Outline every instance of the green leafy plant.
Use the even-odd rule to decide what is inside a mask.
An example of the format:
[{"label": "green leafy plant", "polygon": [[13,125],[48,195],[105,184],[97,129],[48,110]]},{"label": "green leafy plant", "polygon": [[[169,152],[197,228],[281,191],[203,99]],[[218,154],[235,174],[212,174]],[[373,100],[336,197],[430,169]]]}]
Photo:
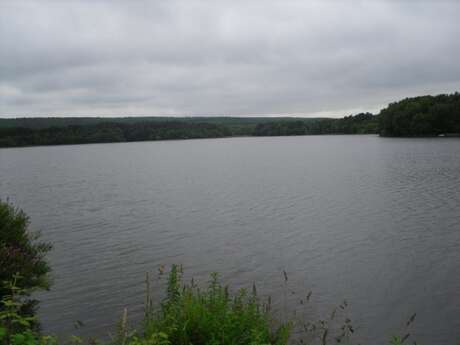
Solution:
[{"label": "green leafy plant", "polygon": [[[187,345],[192,344],[215,345],[224,345],[228,344],[237,345],[287,344],[291,328],[291,323],[277,325],[270,317],[269,308],[259,300],[255,288],[250,294],[243,288],[232,296],[227,286],[222,286],[216,273],[212,274],[207,288],[201,290],[193,281],[189,284],[182,284],[182,270],[180,266],[173,265],[168,277],[166,296],[157,312],[146,312],[145,328],[143,338],[133,337],[129,344],[162,344]],[[147,306],[151,302],[147,300]]]},{"label": "green leafy plant", "polygon": [[[23,211],[16,208],[7,202],[0,201],[0,282],[12,282],[15,275],[19,275],[20,279],[15,280],[17,291],[15,293],[25,297],[29,297],[31,292],[36,289],[45,289],[49,288],[50,282],[48,274],[51,271],[45,257],[51,247],[50,243],[40,242],[38,233],[30,231],[29,226],[29,220]],[[24,299],[19,312],[23,314],[33,315],[34,308],[36,305],[36,301],[29,299]],[[0,285],[0,300],[10,291],[10,287],[4,285]]]},{"label": "green leafy plant", "polygon": [[25,315],[21,312],[23,307],[26,302],[24,296],[28,295],[28,291],[20,287],[18,283],[21,281],[22,277],[17,274],[13,276],[13,280],[4,283],[4,289],[9,292],[3,296],[0,305],[0,345],[52,345],[57,344],[57,340],[53,337],[47,336],[40,336],[34,327],[37,317]]}]

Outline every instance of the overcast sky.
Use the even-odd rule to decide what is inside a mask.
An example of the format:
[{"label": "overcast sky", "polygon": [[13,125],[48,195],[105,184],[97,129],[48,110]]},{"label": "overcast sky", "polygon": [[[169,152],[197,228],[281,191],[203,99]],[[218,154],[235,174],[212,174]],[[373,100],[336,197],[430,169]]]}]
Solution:
[{"label": "overcast sky", "polygon": [[258,115],[342,116],[360,111],[377,111],[389,102],[409,96],[460,91],[460,1],[371,1],[248,1],[83,1],[4,1],[0,2],[0,117],[25,116],[83,116],[170,115]]}]

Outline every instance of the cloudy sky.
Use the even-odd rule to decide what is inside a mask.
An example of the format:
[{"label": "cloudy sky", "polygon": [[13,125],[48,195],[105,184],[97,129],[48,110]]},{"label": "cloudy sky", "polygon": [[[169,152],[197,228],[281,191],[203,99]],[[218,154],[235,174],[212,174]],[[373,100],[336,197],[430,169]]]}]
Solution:
[{"label": "cloudy sky", "polygon": [[49,1],[3,0],[0,4],[0,117],[36,116],[215,115],[255,115],[272,114],[310,116],[341,116],[360,111],[377,111],[387,103],[407,96],[453,92],[460,89],[460,1],[415,1],[407,0],[327,1],[180,1]]}]

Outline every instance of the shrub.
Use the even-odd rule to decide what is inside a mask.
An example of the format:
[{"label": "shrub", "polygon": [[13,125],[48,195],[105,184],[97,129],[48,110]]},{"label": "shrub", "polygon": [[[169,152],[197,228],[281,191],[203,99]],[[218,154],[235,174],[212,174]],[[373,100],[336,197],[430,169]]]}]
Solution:
[{"label": "shrub", "polygon": [[204,345],[224,345],[228,344],[237,345],[287,344],[291,327],[290,323],[275,326],[274,321],[270,319],[269,305],[260,302],[255,289],[250,293],[241,288],[235,296],[230,295],[228,288],[220,283],[217,274],[212,274],[208,287],[202,290],[193,283],[187,284],[182,283],[180,267],[173,265],[168,278],[167,295],[157,312],[152,311],[150,299],[147,297],[146,316],[143,336],[131,338],[131,345],[145,344]]},{"label": "shrub", "polygon": [[[17,282],[20,293],[28,297],[32,291],[36,289],[47,289],[50,283],[48,275],[50,268],[45,258],[47,252],[51,249],[51,245],[47,243],[38,241],[39,234],[29,230],[29,219],[22,210],[15,208],[7,202],[0,201],[0,301],[9,293],[9,289],[2,282],[12,282],[17,274],[20,278]],[[22,312],[27,313],[31,313],[36,302],[32,300],[29,300],[22,305]]]},{"label": "shrub", "polygon": [[0,302],[0,345],[57,345],[57,338],[50,336],[41,336],[36,329],[35,325],[37,324],[36,317],[32,316],[23,315],[22,310],[24,306],[27,302],[24,296],[28,296],[28,292],[18,286],[18,282],[21,280],[21,276],[15,275],[12,281],[5,283],[4,289],[8,291],[2,298]]}]

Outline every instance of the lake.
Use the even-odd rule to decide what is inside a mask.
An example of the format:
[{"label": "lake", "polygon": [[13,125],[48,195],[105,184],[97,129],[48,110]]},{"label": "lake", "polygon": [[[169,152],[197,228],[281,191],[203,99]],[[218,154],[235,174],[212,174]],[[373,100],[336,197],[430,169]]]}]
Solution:
[{"label": "lake", "polygon": [[[127,306],[130,319],[134,322],[142,317],[145,272],[156,272],[160,264],[183,263],[185,275],[205,283],[210,272],[217,271],[232,288],[251,287],[254,280],[260,293],[271,294],[281,315],[309,291],[313,291],[310,312],[312,316],[321,315],[346,298],[349,304],[349,313],[357,329],[357,340],[384,344],[391,334],[399,334],[410,314],[418,313],[412,330],[420,344],[456,344],[460,339],[460,140],[456,138],[380,138],[376,136],[338,136],[258,137],[0,149],[0,197],[20,206],[30,217],[33,228],[42,231],[43,238],[55,244],[49,257],[53,268],[54,284],[51,291],[38,294],[41,301],[40,315],[45,330],[50,332],[104,335]],[[86,324],[81,330],[75,332],[73,324],[78,319]],[[285,287],[283,269],[290,278]]]}]

